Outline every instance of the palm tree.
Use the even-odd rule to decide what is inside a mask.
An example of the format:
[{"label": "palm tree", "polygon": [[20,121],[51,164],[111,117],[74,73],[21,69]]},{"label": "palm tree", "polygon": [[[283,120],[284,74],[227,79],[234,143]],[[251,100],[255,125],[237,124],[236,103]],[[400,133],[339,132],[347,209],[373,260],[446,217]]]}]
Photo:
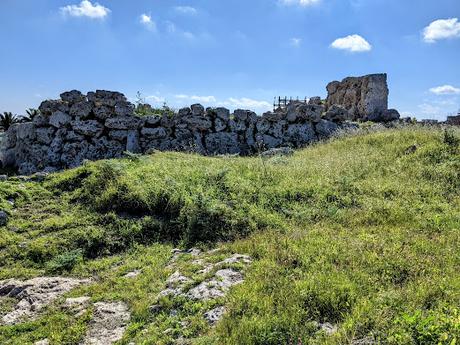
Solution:
[{"label": "palm tree", "polygon": [[0,128],[6,131],[8,130],[10,126],[16,123],[20,122],[17,115],[15,115],[10,112],[5,112],[2,114],[0,114]]},{"label": "palm tree", "polygon": [[27,115],[23,116],[20,120],[22,122],[30,122],[32,121],[34,117],[40,114],[40,111],[37,109],[29,108],[26,112]]}]

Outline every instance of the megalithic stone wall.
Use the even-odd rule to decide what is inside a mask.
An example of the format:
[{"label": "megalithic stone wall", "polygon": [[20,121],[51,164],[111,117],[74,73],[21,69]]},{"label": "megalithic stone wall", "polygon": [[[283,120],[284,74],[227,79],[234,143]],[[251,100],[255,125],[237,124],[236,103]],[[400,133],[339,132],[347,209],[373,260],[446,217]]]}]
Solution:
[{"label": "megalithic stone wall", "polygon": [[387,74],[372,74],[360,77],[348,77],[340,81],[333,81],[327,85],[328,97],[327,95],[326,106],[328,108],[334,105],[340,105],[349,111],[350,116],[349,120],[380,121],[385,122],[395,120],[399,118],[399,113],[393,109],[388,110],[388,99],[389,91],[387,83]]},{"label": "megalithic stone wall", "polygon": [[285,146],[300,147],[331,136],[341,128],[349,125],[343,122],[347,117],[347,110],[333,105],[327,112],[318,98],[313,98],[310,104],[292,102],[285,110],[265,113],[261,117],[248,110],[235,110],[233,114],[226,108],[203,108],[199,103],[179,110],[174,116],[137,116],[133,113],[135,108],[122,93],[105,91],[88,92],[87,96],[75,90],[62,93],[60,100],[45,100],[39,107],[41,114],[35,117],[32,122],[12,125],[5,135],[0,152],[0,158],[4,166],[16,167],[20,174],[29,174],[40,171],[52,171],[79,166],[85,160],[94,160],[121,157],[125,151],[137,153],[146,153],[152,150],[197,152],[204,155],[233,154],[250,155],[262,150]]}]

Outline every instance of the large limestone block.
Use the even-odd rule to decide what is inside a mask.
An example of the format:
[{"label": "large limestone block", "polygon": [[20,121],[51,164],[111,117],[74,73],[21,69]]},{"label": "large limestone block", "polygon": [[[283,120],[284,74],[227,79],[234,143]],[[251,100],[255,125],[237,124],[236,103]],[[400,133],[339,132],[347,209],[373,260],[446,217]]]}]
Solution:
[{"label": "large limestone block", "polygon": [[350,77],[346,78],[340,82],[336,81],[332,82],[327,85],[328,96],[326,102],[328,108],[334,105],[341,105],[350,112],[353,120],[361,119],[365,119],[374,114],[379,114],[385,112],[388,108],[388,96],[389,92],[387,84],[387,74],[372,74],[361,77]]},{"label": "large limestone block", "polygon": [[50,125],[51,125],[57,128],[61,128],[64,127],[72,121],[72,120],[71,116],[61,111],[55,111],[50,117],[49,121]]},{"label": "large limestone block", "polygon": [[130,130],[134,129],[138,129],[141,124],[141,120],[139,118],[132,116],[117,116],[119,117],[114,117],[108,118],[105,122],[105,126],[111,129]]}]

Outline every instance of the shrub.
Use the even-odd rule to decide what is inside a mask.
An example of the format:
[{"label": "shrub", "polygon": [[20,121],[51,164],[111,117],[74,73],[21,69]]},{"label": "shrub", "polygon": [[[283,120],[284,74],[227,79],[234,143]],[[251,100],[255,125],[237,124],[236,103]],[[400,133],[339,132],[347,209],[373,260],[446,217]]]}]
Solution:
[{"label": "shrub", "polygon": [[58,274],[71,271],[77,264],[83,261],[83,255],[82,250],[78,249],[77,250],[73,250],[63,254],[57,256],[47,263],[46,268],[46,272],[53,274]]}]

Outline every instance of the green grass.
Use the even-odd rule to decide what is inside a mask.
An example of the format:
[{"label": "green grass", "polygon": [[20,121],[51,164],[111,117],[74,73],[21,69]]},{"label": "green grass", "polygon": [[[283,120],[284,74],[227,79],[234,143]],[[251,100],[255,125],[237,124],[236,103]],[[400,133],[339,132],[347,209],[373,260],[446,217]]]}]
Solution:
[{"label": "green grass", "polygon": [[[94,300],[124,300],[131,306],[133,317],[123,344],[133,339],[140,344],[168,344],[183,331],[180,322],[186,320],[190,325],[186,333],[199,344],[352,344],[354,340],[370,337],[383,344],[454,344],[460,342],[460,166],[459,131],[444,132],[438,129],[413,127],[342,138],[298,151],[291,157],[258,158],[214,157],[175,153],[156,153],[150,156],[88,163],[79,168],[51,175],[44,183],[0,182],[0,204],[10,215],[9,225],[0,229],[0,279],[55,274],[98,277],[95,284],[75,290],[72,295],[89,295]],[[197,246],[222,246],[227,253],[236,252],[252,255],[255,263],[248,269],[245,283],[233,289],[225,301],[229,313],[215,329],[209,329],[200,315],[209,305],[181,301],[179,315],[162,314],[155,317],[148,312],[170,271],[166,266],[172,246]],[[68,328],[68,317],[50,307],[41,319],[20,326],[0,327],[0,343],[22,344],[48,336],[56,343],[71,343],[85,332],[85,318]],[[315,322],[329,322],[338,326],[338,332],[330,337],[316,329]],[[131,269],[142,269],[143,273],[132,282],[122,276]],[[163,302],[171,310],[179,301]],[[193,268],[185,261],[180,263],[193,274]],[[52,318],[55,330],[47,326]],[[15,199],[14,208],[6,199]],[[11,303],[6,300],[0,312]],[[407,150],[414,144],[417,150]]]}]

